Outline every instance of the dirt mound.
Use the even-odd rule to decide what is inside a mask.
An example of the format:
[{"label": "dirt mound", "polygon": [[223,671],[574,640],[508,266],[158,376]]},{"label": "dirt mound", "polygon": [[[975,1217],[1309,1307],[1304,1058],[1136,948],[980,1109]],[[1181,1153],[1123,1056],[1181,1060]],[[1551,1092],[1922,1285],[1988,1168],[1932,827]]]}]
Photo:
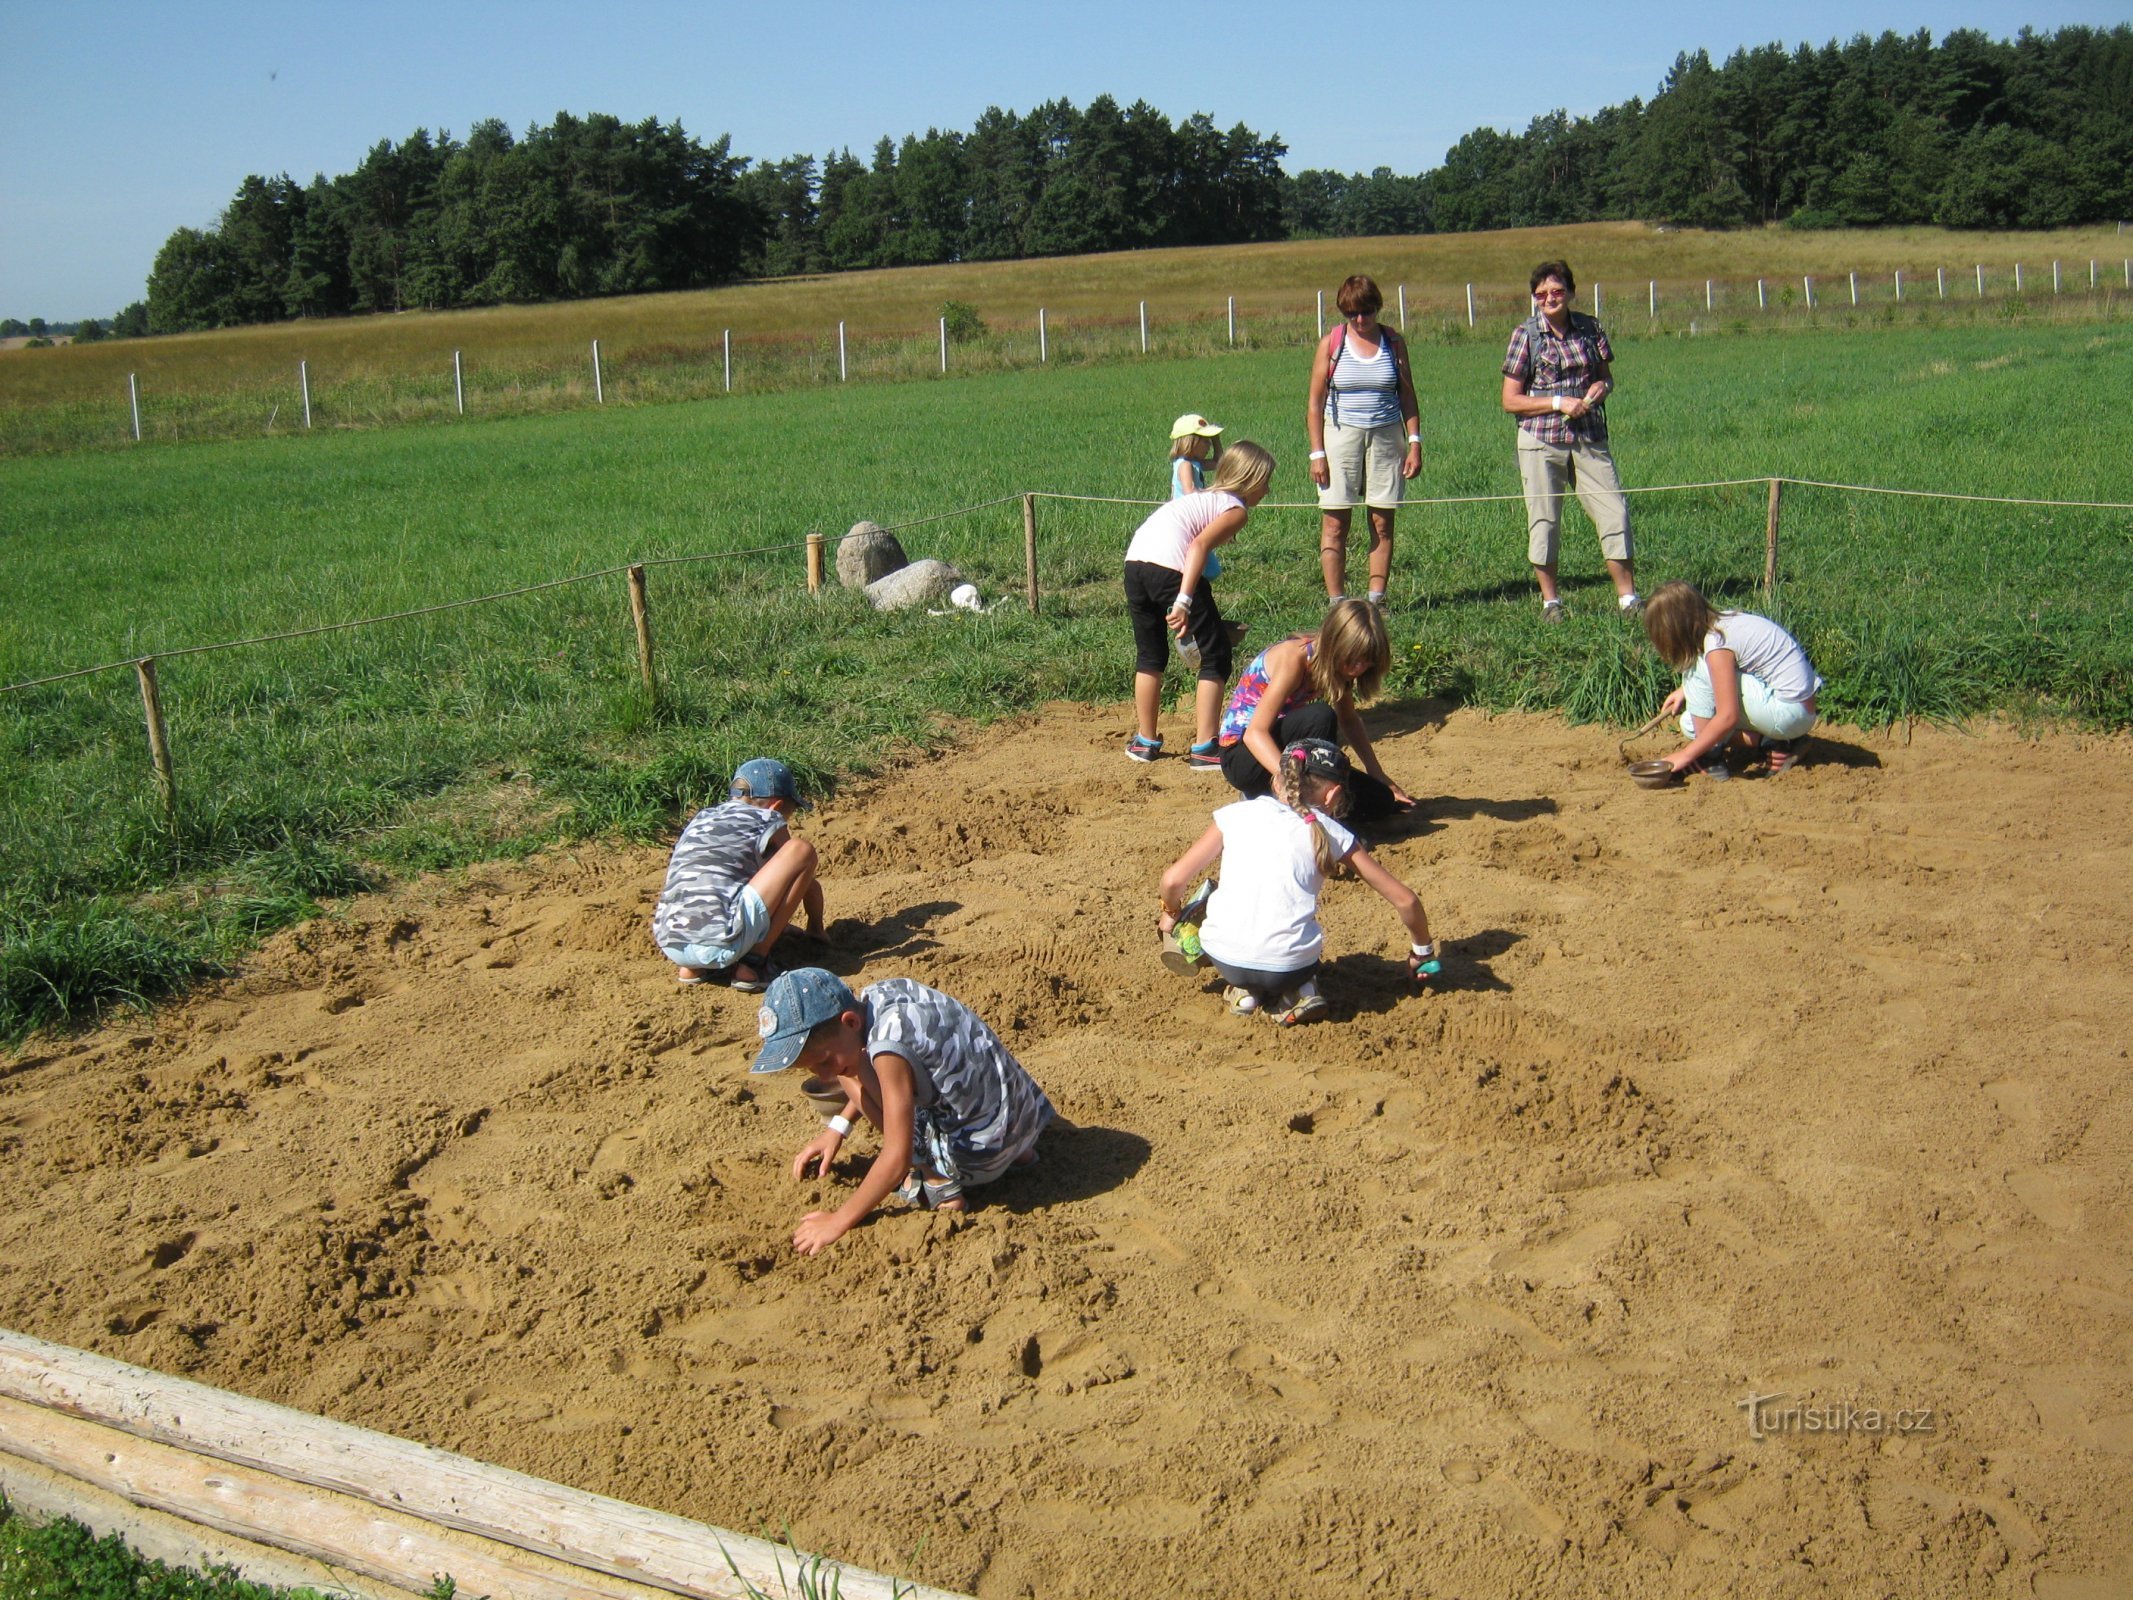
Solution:
[{"label": "dirt mound", "polygon": [[795,1186],[787,1163],[816,1125],[790,1078],[749,1079],[756,1000],[677,984],[646,933],[664,853],[590,849],[415,885],[281,936],[236,978],[164,1013],[30,1052],[0,1077],[0,1322],[729,1527],[791,1529],[803,1544],[984,1596],[1708,1593],[2104,1594],[2133,1558],[2133,1270],[2128,1187],[2133,746],[2122,740],[1838,736],[1800,773],[1652,795],[1630,786],[1607,733],[1534,718],[1388,716],[1386,762],[1426,803],[1379,855],[1423,892],[1447,956],[1441,993],[1409,992],[1396,919],[1359,883],[1328,890],[1330,1021],[1289,1031],[1237,1017],[1154,961],[1155,876],[1227,794],[1219,778],[1123,761],[1119,713],[1064,707],[826,804],[800,826],[822,848],[833,927],[828,948],[787,947],[861,981],[907,973],[958,994],[998,1026],[1071,1122],[966,1220],[886,1214],[814,1260],[788,1248],[799,1215],[853,1180]]}]

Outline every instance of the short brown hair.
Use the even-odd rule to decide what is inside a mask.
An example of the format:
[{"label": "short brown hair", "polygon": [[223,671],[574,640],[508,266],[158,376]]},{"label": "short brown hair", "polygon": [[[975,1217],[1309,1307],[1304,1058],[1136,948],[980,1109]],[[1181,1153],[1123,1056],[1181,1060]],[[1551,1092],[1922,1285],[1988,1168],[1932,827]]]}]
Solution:
[{"label": "short brown hair", "polygon": [[1705,638],[1719,622],[1719,616],[1698,589],[1678,579],[1661,585],[1646,601],[1643,618],[1646,634],[1659,656],[1677,671],[1690,671],[1703,652]]},{"label": "short brown hair", "polygon": [[1375,315],[1383,306],[1383,296],[1372,278],[1364,275],[1352,275],[1344,281],[1337,292],[1336,299],[1337,305],[1344,316],[1363,314]]},{"label": "short brown hair", "polygon": [[1562,260],[1550,260],[1541,263],[1533,269],[1529,282],[1529,292],[1537,291],[1543,282],[1550,278],[1560,279],[1567,295],[1574,296],[1577,290],[1574,275],[1568,263]]}]

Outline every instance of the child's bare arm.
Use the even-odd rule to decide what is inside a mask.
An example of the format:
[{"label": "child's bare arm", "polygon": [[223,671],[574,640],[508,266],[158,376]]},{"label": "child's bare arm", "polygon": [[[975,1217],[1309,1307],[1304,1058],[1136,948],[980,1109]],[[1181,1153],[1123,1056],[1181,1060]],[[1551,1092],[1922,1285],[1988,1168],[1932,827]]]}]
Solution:
[{"label": "child's bare arm", "polygon": [[914,1082],[907,1060],[885,1051],[871,1058],[880,1088],[882,1147],[856,1192],[842,1205],[831,1213],[813,1212],[806,1215],[794,1234],[794,1246],[799,1253],[811,1255],[837,1241],[895,1190],[909,1171],[915,1100]]},{"label": "child's bare arm", "polygon": [[1175,924],[1176,912],[1183,904],[1187,886],[1218,859],[1222,850],[1222,836],[1218,826],[1211,824],[1207,830],[1163,873],[1159,888],[1161,907],[1158,923],[1159,931],[1168,932]]},{"label": "child's bare arm", "polygon": [[1347,859],[1363,882],[1381,895],[1395,909],[1414,944],[1430,943],[1430,935],[1426,912],[1418,894],[1376,860],[1366,848],[1358,846]]}]

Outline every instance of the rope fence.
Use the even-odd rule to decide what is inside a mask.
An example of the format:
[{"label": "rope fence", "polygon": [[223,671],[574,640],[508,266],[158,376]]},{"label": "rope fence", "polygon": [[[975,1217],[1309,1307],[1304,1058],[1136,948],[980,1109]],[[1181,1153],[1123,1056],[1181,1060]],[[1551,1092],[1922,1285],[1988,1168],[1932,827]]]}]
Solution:
[{"label": "rope fence", "polygon": [[[807,592],[818,594],[825,580],[826,537],[812,531],[800,539],[715,552],[654,557],[487,594],[389,613],[238,639],[183,646],[0,685],[0,694],[12,694],[131,667],[137,675],[157,789],[166,817],[175,818],[176,787],[157,677],[159,661],[314,637],[366,627],[398,623],[624,575],[627,582],[640,677],[655,707],[661,696],[654,660],[647,570],[805,550]],[[1628,488],[1623,493],[1653,495],[1767,486],[1764,590],[1767,599],[1777,592],[1782,497],[1786,486],[1843,493],[2035,508],[2133,511],[2133,502],[1981,495],[1833,482],[1776,475]],[[891,533],[950,520],[1017,502],[1022,506],[1027,604],[1033,616],[1040,610],[1037,503],[1041,501],[1142,507],[1163,504],[1160,500],[1039,490],[1003,496],[881,527]],[[1522,493],[1432,497],[1403,502],[1409,507],[1521,502]],[[1318,510],[1316,502],[1269,502],[1262,510]]]}]

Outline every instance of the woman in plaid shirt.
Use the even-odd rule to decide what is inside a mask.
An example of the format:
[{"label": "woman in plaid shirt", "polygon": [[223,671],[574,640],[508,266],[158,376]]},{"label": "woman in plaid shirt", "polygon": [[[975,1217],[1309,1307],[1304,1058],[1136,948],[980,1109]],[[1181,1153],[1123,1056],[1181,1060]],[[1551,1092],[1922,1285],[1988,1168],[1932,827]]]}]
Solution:
[{"label": "woman in plaid shirt", "polygon": [[1572,486],[1595,525],[1622,612],[1635,617],[1643,608],[1634,586],[1629,512],[1609,449],[1604,403],[1611,390],[1611,346],[1597,320],[1570,309],[1576,286],[1568,263],[1556,259],[1537,266],[1529,279],[1536,312],[1513,332],[1503,365],[1502,407],[1518,419],[1518,457],[1529,523],[1529,558],[1535,569],[1547,621],[1559,621],[1564,613],[1557,583],[1560,516],[1565,489]]}]

